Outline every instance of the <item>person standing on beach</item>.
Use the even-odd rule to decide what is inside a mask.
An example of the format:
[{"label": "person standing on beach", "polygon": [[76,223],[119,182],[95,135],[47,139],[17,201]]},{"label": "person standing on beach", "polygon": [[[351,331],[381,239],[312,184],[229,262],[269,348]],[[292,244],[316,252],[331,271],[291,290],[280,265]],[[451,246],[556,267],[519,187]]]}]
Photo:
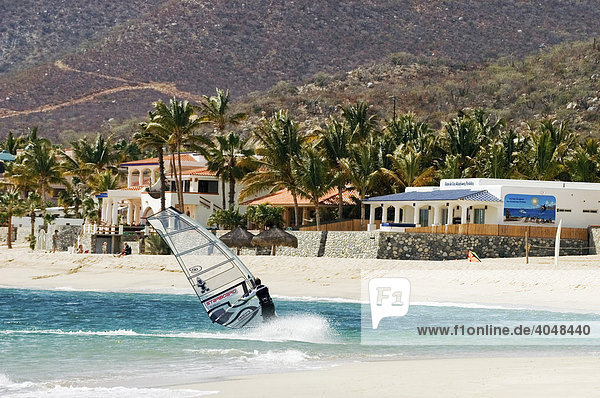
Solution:
[{"label": "person standing on beach", "polygon": [[58,243],[58,230],[55,230],[53,235],[52,236],[52,253],[55,253],[57,249]]},{"label": "person standing on beach", "polygon": [[274,304],[272,299],[269,293],[268,287],[264,285],[263,286],[260,278],[255,278],[256,291],[256,295],[258,298],[262,309],[262,313],[263,321],[267,322],[272,319],[277,317]]}]

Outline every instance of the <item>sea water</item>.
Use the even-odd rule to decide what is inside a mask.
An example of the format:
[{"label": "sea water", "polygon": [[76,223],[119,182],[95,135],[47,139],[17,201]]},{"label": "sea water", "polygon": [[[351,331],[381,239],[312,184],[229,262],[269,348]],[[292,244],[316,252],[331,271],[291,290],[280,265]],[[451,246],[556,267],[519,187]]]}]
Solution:
[{"label": "sea water", "polygon": [[[343,362],[442,357],[518,355],[597,354],[596,347],[545,346],[459,345],[446,344],[428,345],[361,344],[361,303],[341,300],[275,298],[279,319],[249,330],[230,330],[211,323],[195,296],[184,294],[138,294],[40,290],[0,289],[0,397],[67,397],[71,396],[126,397],[192,397],[216,393],[212,391],[201,392],[170,387],[251,374],[326,368]],[[430,322],[481,319],[556,319],[556,313],[534,310],[423,305],[413,305],[404,321],[413,326]],[[600,321],[600,316],[592,314],[559,314],[562,320]],[[376,335],[379,340],[394,337],[388,326],[387,335]],[[382,321],[383,326],[394,324]]]}]

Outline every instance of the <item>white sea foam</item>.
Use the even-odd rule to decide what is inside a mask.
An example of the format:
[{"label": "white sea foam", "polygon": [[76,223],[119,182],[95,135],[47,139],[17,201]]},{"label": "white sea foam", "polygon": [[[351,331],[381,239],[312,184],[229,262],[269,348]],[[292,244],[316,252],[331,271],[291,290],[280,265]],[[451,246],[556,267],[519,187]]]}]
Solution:
[{"label": "white sea foam", "polygon": [[324,297],[302,296],[292,296],[272,295],[273,298],[292,301],[307,302],[321,302],[344,303],[361,303],[361,300],[343,298],[341,297]]},{"label": "white sea foam", "polygon": [[213,356],[221,358],[225,357],[244,363],[252,362],[254,364],[263,364],[290,365],[311,360],[319,359],[319,356],[312,356],[299,350],[290,349],[286,350],[273,350],[263,351],[257,350],[247,351],[236,349],[186,349],[185,352],[197,353],[206,356]]},{"label": "white sea foam", "polygon": [[61,386],[57,385],[49,387],[39,386],[15,389],[4,391],[0,388],[0,392],[4,398],[72,398],[70,397],[103,398],[107,397],[116,398],[133,398],[137,397],[150,398],[190,398],[218,394],[218,391],[204,391],[185,389],[136,388],[120,387],[89,387]]},{"label": "white sea foam", "polygon": [[294,365],[316,358],[298,350],[286,350],[280,351],[274,350],[270,350],[262,353],[255,351],[252,356],[246,357],[243,359],[253,364],[276,364],[280,366],[287,366]]},{"label": "white sea foam", "polygon": [[258,327],[254,329],[242,330],[240,334],[248,339],[252,339],[268,341],[294,341],[324,344],[337,343],[337,336],[327,320],[327,319],[321,316],[310,314],[305,314],[301,315],[280,317],[268,323],[262,324]]},{"label": "white sea foam", "polygon": [[187,389],[136,388],[128,387],[96,387],[74,386],[66,386],[49,383],[39,383],[27,382],[17,383],[12,381],[6,374],[0,373],[0,395],[4,398],[50,398],[59,397],[63,398],[77,397],[96,398],[113,397],[118,398],[122,397],[167,398],[189,398],[217,394],[219,391],[202,391]]},{"label": "white sea foam", "polygon": [[118,336],[141,337],[168,338],[209,339],[236,340],[271,341],[275,342],[294,341],[322,344],[336,343],[336,335],[326,319],[320,316],[307,314],[297,316],[281,317],[271,322],[259,325],[257,328],[237,330],[229,332],[187,332],[165,333],[139,333],[132,330],[85,331],[65,331],[58,329],[36,330],[6,330],[0,331],[0,335],[19,334],[32,334],[90,336]]}]

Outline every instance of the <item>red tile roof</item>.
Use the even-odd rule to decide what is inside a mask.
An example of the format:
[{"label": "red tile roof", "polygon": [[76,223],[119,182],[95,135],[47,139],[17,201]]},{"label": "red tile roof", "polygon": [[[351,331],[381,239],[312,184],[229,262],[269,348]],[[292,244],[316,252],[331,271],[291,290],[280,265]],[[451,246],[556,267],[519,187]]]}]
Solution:
[{"label": "red tile roof", "polygon": [[[247,205],[270,204],[276,206],[284,206],[289,207],[294,206],[293,197],[288,189],[284,189],[279,191],[254,199],[243,202],[242,205]],[[326,205],[338,205],[338,195],[337,188],[333,188],[327,193],[321,197],[319,203]],[[343,204],[346,205],[352,205],[355,203],[352,197],[359,197],[358,192],[352,188],[347,188],[342,192]],[[301,196],[297,196],[298,205],[303,206],[312,206],[311,201]]]},{"label": "red tile roof", "polygon": [[217,173],[213,171],[209,171],[207,167],[203,167],[199,168],[190,170],[183,170],[183,175],[200,176],[215,176],[218,174]]},{"label": "red tile roof", "polygon": [[[153,158],[150,158],[139,160],[123,163],[120,165],[126,167],[130,166],[145,165],[158,165],[158,158],[157,157]],[[198,162],[192,155],[188,154],[181,154],[181,161],[186,162]],[[169,155],[164,157],[164,161],[167,162],[171,160],[172,156]]]},{"label": "red tile roof", "polygon": [[147,187],[148,189],[149,185],[141,185],[143,186],[135,185],[137,186],[132,186],[128,187],[120,188],[117,190],[134,191],[144,191]]}]

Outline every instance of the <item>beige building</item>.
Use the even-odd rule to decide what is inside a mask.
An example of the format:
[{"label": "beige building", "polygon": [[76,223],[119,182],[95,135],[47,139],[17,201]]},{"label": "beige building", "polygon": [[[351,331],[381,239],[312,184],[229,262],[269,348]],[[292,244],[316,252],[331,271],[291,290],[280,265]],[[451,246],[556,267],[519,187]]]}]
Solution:
[{"label": "beige building", "polygon": [[[111,190],[98,196],[102,199],[102,222],[108,225],[116,225],[120,224],[135,225],[145,224],[145,219],[160,210],[160,196],[155,192],[159,190],[159,165],[157,157],[124,163],[120,166],[127,169],[127,186],[121,189]],[[223,194],[228,198],[228,183],[223,193],[220,181],[215,172],[208,171],[206,160],[200,154],[186,153],[181,156],[183,188],[184,194],[184,212],[194,219],[204,224],[215,209],[221,209]],[[164,162],[167,181],[166,202],[166,207],[175,206],[177,202],[177,197],[174,178],[171,171],[171,156],[165,156]]]}]

